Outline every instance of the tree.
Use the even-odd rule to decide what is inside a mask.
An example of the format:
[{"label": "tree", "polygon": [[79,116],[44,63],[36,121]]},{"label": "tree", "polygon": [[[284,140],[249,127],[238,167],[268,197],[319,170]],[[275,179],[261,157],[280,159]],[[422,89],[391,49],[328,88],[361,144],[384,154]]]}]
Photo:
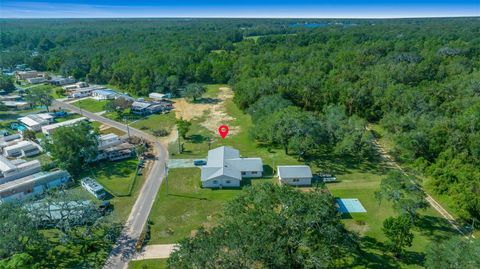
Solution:
[{"label": "tree", "polygon": [[0,260],[0,268],[5,269],[26,269],[37,268],[34,264],[34,260],[32,256],[27,253],[18,253],[20,254],[15,254],[9,258],[2,260]]},{"label": "tree", "polygon": [[146,151],[147,153],[147,149],[144,143],[141,143],[135,146],[135,152],[137,157],[140,158]]},{"label": "tree", "polygon": [[411,179],[404,175],[399,170],[394,170],[387,175],[381,182],[379,191],[375,192],[376,199],[380,202],[384,199],[393,203],[393,207],[398,213],[408,215],[413,223],[415,222],[417,215],[417,211],[420,209],[426,209],[429,205],[425,199],[426,195],[424,191],[420,187],[413,183]]},{"label": "tree", "polygon": [[411,220],[408,216],[402,215],[396,218],[390,217],[384,220],[382,230],[389,241],[387,244],[388,248],[397,256],[399,256],[403,253],[403,249],[412,245],[414,235],[410,230],[412,226]]},{"label": "tree", "polygon": [[36,141],[37,139],[36,137],[36,133],[34,131],[30,130],[26,129],[28,130],[23,131],[23,134],[22,135],[24,139],[32,141]]},{"label": "tree", "polygon": [[191,83],[186,86],[183,93],[185,97],[193,99],[193,101],[197,101],[195,100],[200,97],[206,92],[206,88],[202,85],[197,83]]},{"label": "tree", "polygon": [[190,237],[180,241],[179,248],[174,251],[168,261],[169,268],[326,268],[339,268],[344,266],[354,258],[358,246],[356,237],[345,229],[336,210],[333,197],[328,194],[317,189],[310,192],[301,192],[289,187],[270,184],[260,184],[246,189],[237,197],[226,205],[223,218],[217,226],[209,230],[201,228],[194,237]]},{"label": "tree", "polygon": [[30,89],[25,98],[28,102],[34,105],[41,105],[46,107],[48,112],[48,107],[52,104],[53,98],[50,93],[50,89],[46,88],[41,88],[37,89]]},{"label": "tree", "polygon": [[65,169],[74,175],[76,175],[83,170],[84,166],[90,161],[96,158],[98,150],[98,133],[86,122],[81,122],[73,126],[59,127],[51,136],[50,141],[45,142],[44,146],[50,153],[52,157],[57,163],[60,168]]},{"label": "tree", "polygon": [[480,240],[466,240],[459,236],[455,236],[442,242],[433,242],[426,248],[426,256],[425,267],[429,269],[446,268],[456,268],[473,269],[480,268]]},{"label": "tree", "polygon": [[0,90],[2,90],[7,94],[11,93],[11,92],[15,91],[16,88],[13,82],[13,81],[12,77],[7,76],[3,74],[0,74]]},{"label": "tree", "polygon": [[115,112],[117,115],[117,119],[121,119],[125,113],[126,110],[131,107],[132,101],[125,98],[120,97],[105,104],[105,110],[109,112]]},{"label": "tree", "polygon": [[22,208],[20,203],[0,203],[0,259],[9,257],[16,253],[20,253],[32,248],[37,244],[39,244],[42,240],[42,236],[38,232],[36,223],[32,220],[27,211]]},{"label": "tree", "polygon": [[177,121],[177,127],[179,135],[184,139],[188,139],[187,138],[186,136],[190,128],[191,124],[191,122],[186,120],[183,120],[182,118],[178,120]]}]

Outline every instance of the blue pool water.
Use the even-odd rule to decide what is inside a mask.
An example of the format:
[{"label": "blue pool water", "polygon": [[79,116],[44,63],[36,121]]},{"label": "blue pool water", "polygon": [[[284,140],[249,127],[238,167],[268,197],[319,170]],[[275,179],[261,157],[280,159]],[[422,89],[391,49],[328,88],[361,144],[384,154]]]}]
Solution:
[{"label": "blue pool water", "polygon": [[19,131],[23,131],[22,132],[28,129],[24,126],[25,125],[20,124],[17,126],[17,130]]}]

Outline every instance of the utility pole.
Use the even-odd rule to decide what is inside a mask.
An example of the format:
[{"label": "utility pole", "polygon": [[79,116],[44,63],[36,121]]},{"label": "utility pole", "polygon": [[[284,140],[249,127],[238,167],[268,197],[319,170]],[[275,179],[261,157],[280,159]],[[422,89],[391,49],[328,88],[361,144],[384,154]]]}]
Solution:
[{"label": "utility pole", "polygon": [[166,195],[168,195],[168,167],[166,162],[165,164],[165,169],[164,167],[165,171],[165,175],[166,187]]},{"label": "utility pole", "polygon": [[208,139],[208,148],[210,151],[211,147],[212,139],[210,136]]},{"label": "utility pole", "polygon": [[130,140],[130,134],[128,122],[127,121],[125,116],[123,119],[123,120],[127,128],[128,139],[129,138]]},{"label": "utility pole", "polygon": [[181,149],[180,138],[178,128],[177,129],[177,133],[178,147],[178,153],[181,154]]}]

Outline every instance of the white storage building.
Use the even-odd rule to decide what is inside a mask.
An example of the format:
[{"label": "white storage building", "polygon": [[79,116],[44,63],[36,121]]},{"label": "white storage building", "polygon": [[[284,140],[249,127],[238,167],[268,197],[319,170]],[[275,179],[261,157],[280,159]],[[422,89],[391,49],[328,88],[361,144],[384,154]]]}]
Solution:
[{"label": "white storage building", "polygon": [[277,171],[279,180],[281,184],[284,184],[296,186],[306,186],[311,185],[312,173],[310,167],[306,165],[287,165],[283,166],[277,166]]}]

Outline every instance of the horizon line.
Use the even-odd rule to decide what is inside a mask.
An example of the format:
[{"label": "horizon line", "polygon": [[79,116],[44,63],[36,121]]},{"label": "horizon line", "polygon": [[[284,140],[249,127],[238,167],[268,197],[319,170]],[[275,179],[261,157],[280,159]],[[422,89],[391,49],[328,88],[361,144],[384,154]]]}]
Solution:
[{"label": "horizon line", "polygon": [[348,16],[344,17],[325,17],[321,16],[317,17],[300,17],[277,16],[272,17],[264,16],[224,16],[170,16],[138,16],[110,17],[106,16],[90,17],[0,17],[0,19],[8,20],[23,19],[31,20],[40,19],[350,19],[354,20],[375,19],[381,20],[382,19],[427,19],[431,18],[436,19],[461,18],[479,18],[480,20],[480,15],[455,15],[449,16],[441,15],[437,16],[433,15],[427,15],[423,16],[388,16],[383,17],[379,16],[351,17]]}]

